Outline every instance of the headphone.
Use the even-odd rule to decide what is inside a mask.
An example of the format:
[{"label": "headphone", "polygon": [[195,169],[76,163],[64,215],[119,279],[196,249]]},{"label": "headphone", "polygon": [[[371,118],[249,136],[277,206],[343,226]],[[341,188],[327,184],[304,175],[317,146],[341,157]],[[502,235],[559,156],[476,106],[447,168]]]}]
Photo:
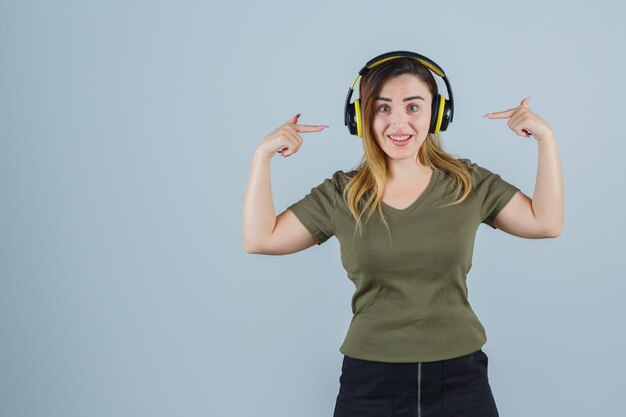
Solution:
[{"label": "headphone", "polygon": [[350,101],[357,80],[371,69],[383,63],[397,58],[404,57],[414,58],[429,69],[432,72],[443,79],[450,99],[446,99],[439,94],[433,98],[429,133],[437,133],[440,131],[445,131],[453,119],[454,107],[453,97],[451,87],[449,81],[442,68],[433,61],[426,57],[417,53],[408,51],[394,51],[382,54],[370,60],[359,72],[349,89],[346,99],[345,106],[344,123],[352,134],[362,138],[363,124],[360,98],[351,103]]}]

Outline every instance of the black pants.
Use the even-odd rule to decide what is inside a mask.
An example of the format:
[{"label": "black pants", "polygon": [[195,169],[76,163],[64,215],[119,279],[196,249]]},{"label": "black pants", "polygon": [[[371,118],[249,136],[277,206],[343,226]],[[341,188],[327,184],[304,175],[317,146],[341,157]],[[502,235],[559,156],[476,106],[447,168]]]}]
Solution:
[{"label": "black pants", "polygon": [[344,355],[340,380],[340,388],[334,412],[334,417],[499,417],[498,412],[488,379],[488,357],[481,349],[468,355],[441,361],[413,363],[391,363],[371,361],[354,358]]}]

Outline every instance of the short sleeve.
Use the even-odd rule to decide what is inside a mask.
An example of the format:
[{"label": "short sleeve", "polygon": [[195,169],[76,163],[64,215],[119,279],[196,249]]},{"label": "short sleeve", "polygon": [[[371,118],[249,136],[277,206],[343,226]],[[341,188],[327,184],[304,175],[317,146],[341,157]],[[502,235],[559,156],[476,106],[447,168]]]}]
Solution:
[{"label": "short sleeve", "polygon": [[311,191],[301,199],[288,207],[309,231],[318,241],[318,246],[334,235],[335,205],[338,191],[333,178],[327,178],[319,185],[311,189]]},{"label": "short sleeve", "polygon": [[517,192],[519,188],[502,179],[501,176],[477,164],[467,160],[468,164],[471,168],[473,188],[477,196],[481,218],[481,222],[486,224],[495,229],[493,222],[498,213],[502,210]]}]

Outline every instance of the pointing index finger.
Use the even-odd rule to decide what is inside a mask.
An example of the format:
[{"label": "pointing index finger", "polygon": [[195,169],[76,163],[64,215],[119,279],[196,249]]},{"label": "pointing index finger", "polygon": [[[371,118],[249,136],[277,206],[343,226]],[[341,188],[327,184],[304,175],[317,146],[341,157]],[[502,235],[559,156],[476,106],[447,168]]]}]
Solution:
[{"label": "pointing index finger", "polygon": [[302,133],[313,132],[318,132],[326,128],[328,128],[328,126],[324,125],[304,125],[296,124],[294,125],[297,131]]},{"label": "pointing index finger", "polygon": [[485,117],[492,119],[510,118],[517,109],[517,107],[505,111],[489,113],[484,116]]}]

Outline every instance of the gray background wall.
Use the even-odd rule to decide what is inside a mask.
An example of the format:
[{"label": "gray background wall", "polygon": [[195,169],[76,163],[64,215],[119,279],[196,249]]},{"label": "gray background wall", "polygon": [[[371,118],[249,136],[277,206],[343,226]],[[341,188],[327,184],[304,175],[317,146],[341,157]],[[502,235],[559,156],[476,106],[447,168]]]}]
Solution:
[{"label": "gray background wall", "polygon": [[565,181],[565,227],[558,239],[526,240],[481,225],[468,282],[470,301],[487,330],[490,380],[502,416],[616,415],[622,408],[624,385],[624,267],[623,128],[625,5],[617,1],[434,2],[416,1],[270,1],[258,2],[0,1],[0,416],[331,416],[338,389],[342,356],[338,349],[347,331],[353,287],[341,265],[337,239],[290,256],[250,255],[243,250],[241,229],[243,194],[254,149],[266,134],[300,111],[302,124],[330,124],[325,132],[305,135],[305,145],[291,158],[274,157],[271,164],[274,202],[278,214],[336,170],[355,167],[362,147],[342,124],[345,91],[367,59],[396,48],[418,51],[442,65],[451,81],[456,101],[455,121],[442,136],[449,153],[477,161],[533,196],[538,151],[534,139],[515,136],[504,121],[482,119],[484,113],[512,108],[530,94],[530,107],[551,124],[557,136]]}]

